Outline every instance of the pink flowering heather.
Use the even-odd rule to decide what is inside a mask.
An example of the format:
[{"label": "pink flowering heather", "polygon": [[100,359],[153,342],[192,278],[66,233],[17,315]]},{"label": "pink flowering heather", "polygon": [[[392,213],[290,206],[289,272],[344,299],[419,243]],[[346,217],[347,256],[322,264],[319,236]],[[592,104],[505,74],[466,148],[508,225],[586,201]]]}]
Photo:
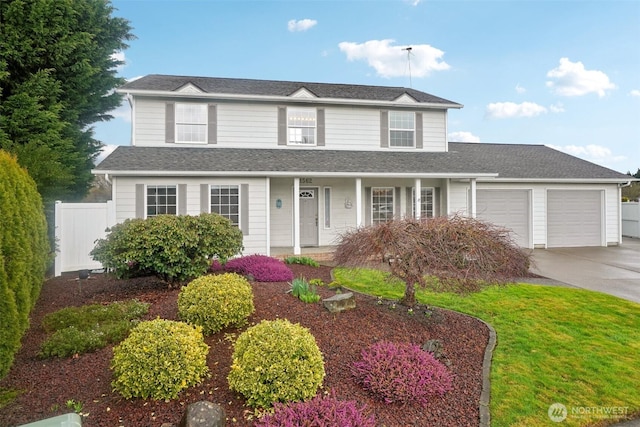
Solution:
[{"label": "pink flowering heather", "polygon": [[275,403],[274,408],[275,412],[265,416],[254,424],[255,427],[298,427],[302,426],[317,427],[376,427],[374,415],[364,416],[365,406],[358,408],[355,401],[341,401],[331,396],[317,396],[306,402],[296,402],[287,404]]},{"label": "pink flowering heather", "polygon": [[362,351],[362,360],[354,363],[352,367],[352,373],[363,387],[381,398],[387,403],[398,402],[408,403],[415,402],[421,405],[426,405],[431,397],[444,394],[452,389],[452,375],[447,367],[417,345],[408,343],[396,343],[381,341]]},{"label": "pink flowering heather", "polygon": [[263,255],[256,254],[237,258],[230,260],[223,266],[216,259],[211,266],[210,271],[215,272],[234,272],[245,276],[249,275],[253,276],[254,280],[260,282],[276,282],[289,281],[293,279],[293,272],[287,267],[285,263],[278,259]]}]

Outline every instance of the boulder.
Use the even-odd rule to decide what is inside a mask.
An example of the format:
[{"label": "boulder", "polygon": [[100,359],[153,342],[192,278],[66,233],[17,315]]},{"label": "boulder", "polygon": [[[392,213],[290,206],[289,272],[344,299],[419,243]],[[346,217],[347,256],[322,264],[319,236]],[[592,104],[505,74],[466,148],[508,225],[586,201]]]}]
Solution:
[{"label": "boulder", "polygon": [[188,406],[179,424],[179,427],[224,427],[226,414],[222,406],[206,401],[199,401],[188,405]]},{"label": "boulder", "polygon": [[331,313],[335,313],[343,311],[348,309],[352,309],[356,307],[356,304],[354,294],[351,292],[347,292],[343,293],[340,293],[328,298],[323,299],[323,303],[324,307],[328,309]]}]

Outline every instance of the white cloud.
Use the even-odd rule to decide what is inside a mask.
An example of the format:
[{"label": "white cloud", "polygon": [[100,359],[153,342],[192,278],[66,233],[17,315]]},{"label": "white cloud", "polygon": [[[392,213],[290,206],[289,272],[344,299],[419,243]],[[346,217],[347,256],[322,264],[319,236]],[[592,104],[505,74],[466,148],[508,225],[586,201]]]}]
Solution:
[{"label": "white cloud", "polygon": [[122,103],[116,108],[108,113],[114,117],[114,119],[121,119],[129,123],[131,122],[131,108],[128,101],[124,97]]},{"label": "white cloud", "polygon": [[629,94],[634,97],[640,97],[640,90],[636,89],[629,91]]},{"label": "white cloud", "polygon": [[[374,68],[379,76],[388,78],[393,77],[402,77],[408,75],[408,68],[407,51],[405,46],[393,46],[394,40],[390,39],[383,40],[370,40],[363,43],[343,42],[339,43],[340,50],[346,54],[349,61],[366,60],[370,66]],[[445,52],[426,44],[421,45],[411,45],[410,57],[411,75],[415,77],[425,77],[433,71],[447,70],[451,67],[441,59]]]},{"label": "white cloud", "polygon": [[94,164],[98,165],[100,163],[119,146],[115,145],[104,145],[100,153],[94,161]]},{"label": "white cloud", "polygon": [[288,30],[291,32],[301,32],[309,30],[317,24],[317,21],[312,19],[304,19],[300,20],[292,20],[288,21]]},{"label": "white cloud", "polygon": [[584,146],[573,145],[559,146],[548,144],[546,145],[552,148],[598,164],[611,165],[626,160],[627,156],[615,156],[608,147],[592,144]]},{"label": "white cloud", "polygon": [[526,92],[526,88],[523,87],[518,83],[515,88],[516,92],[519,94],[524,94]]},{"label": "white cloud", "polygon": [[562,103],[558,102],[559,103],[553,104],[549,107],[549,110],[553,113],[561,113],[565,112],[564,106]]},{"label": "white cloud", "polygon": [[558,67],[551,70],[547,73],[547,77],[552,79],[546,82],[547,87],[551,88],[556,94],[563,96],[580,96],[592,93],[597,93],[600,98],[606,95],[606,91],[615,89],[616,85],[612,83],[604,72],[597,70],[586,70],[582,62],[572,62],[565,57],[560,59],[560,63]]},{"label": "white cloud", "polygon": [[448,134],[449,141],[454,142],[463,142],[480,143],[480,137],[474,135],[470,132],[464,131],[459,131],[455,132],[452,132]]},{"label": "white cloud", "polygon": [[499,102],[488,104],[486,108],[486,117],[491,118],[499,119],[521,117],[534,117],[547,112],[547,108],[538,104],[530,102],[525,102],[518,104],[511,102]]},{"label": "white cloud", "polygon": [[119,51],[112,54],[111,57],[112,60],[121,62],[122,63],[118,65],[114,68],[119,72],[123,70],[126,66],[127,65],[126,60],[125,54],[123,51]]}]

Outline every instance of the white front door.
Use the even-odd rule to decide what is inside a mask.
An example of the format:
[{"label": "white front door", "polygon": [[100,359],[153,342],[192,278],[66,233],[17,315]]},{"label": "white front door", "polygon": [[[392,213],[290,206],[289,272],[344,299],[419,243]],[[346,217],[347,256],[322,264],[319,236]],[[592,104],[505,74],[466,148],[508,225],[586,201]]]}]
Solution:
[{"label": "white front door", "polygon": [[318,188],[301,188],[299,193],[300,207],[300,246],[318,246]]}]

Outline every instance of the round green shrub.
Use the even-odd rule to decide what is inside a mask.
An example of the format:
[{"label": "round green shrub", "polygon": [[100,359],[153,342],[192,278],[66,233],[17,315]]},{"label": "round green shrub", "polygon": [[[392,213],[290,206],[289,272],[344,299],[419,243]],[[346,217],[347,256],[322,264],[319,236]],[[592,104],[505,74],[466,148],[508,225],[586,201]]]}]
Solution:
[{"label": "round green shrub", "polygon": [[301,401],[309,399],[315,395],[325,376],[323,357],[313,336],[308,329],[284,319],[264,320],[242,333],[235,342],[231,368],[228,378],[230,388],[242,394],[250,406],[266,408],[277,402]]},{"label": "round green shrub", "polygon": [[193,327],[185,323],[161,319],[151,321],[141,322],[131,332],[128,338],[115,347],[111,367],[115,378],[112,383],[113,388],[126,398],[139,397],[157,399],[174,399],[184,389],[197,384],[208,374],[206,359],[209,348],[204,341],[201,328],[197,326]]},{"label": "round green shrub", "polygon": [[219,275],[208,275],[197,278],[181,289],[178,299],[178,309],[180,318],[190,324],[201,326],[205,335],[213,334],[229,326],[243,326],[250,314],[254,312],[253,293],[250,283],[243,277],[235,273],[226,273]]},{"label": "round green shrub", "polygon": [[20,347],[20,341],[29,324],[29,315],[39,296],[46,269],[50,261],[50,249],[47,234],[47,227],[42,200],[35,183],[26,170],[20,167],[15,157],[0,149],[0,216],[1,220],[0,231],[0,379],[7,374],[13,362],[15,354]]}]

